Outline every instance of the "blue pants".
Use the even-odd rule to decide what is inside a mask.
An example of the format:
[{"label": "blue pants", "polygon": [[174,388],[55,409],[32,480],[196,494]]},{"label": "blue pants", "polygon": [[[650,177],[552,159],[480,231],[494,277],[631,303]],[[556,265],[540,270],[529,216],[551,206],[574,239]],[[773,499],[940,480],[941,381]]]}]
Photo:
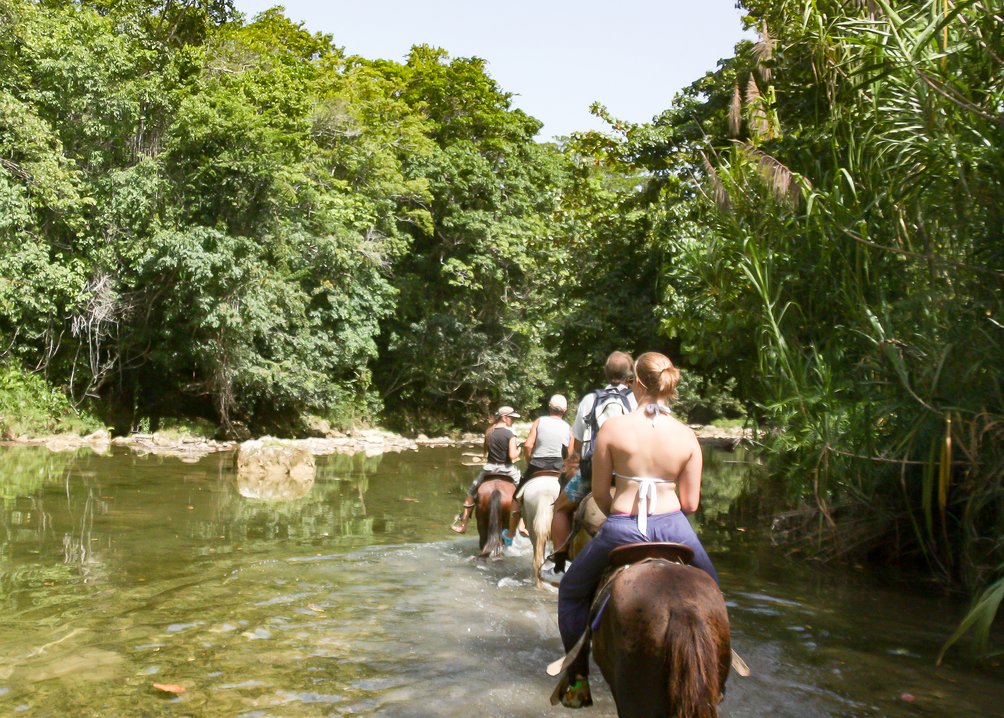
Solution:
[{"label": "blue pants", "polygon": [[[694,550],[693,565],[704,570],[718,583],[717,573],[691,525],[681,511],[648,516],[648,537],[639,532],[636,516],[610,515],[599,532],[569,566],[559,585],[558,610],[559,629],[566,652],[572,648],[586,628],[592,597],[606,566],[609,553],[616,547],[626,544],[655,541],[662,542],[675,542],[685,544]],[[588,666],[588,651],[582,651],[586,661],[578,661],[582,668],[576,672],[584,675]]]}]

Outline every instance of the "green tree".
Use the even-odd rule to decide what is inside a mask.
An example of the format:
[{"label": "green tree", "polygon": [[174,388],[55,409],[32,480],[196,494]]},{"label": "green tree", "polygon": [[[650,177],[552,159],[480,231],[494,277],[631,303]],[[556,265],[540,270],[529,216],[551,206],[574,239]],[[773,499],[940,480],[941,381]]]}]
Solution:
[{"label": "green tree", "polygon": [[534,404],[546,376],[544,353],[539,350],[543,329],[540,323],[551,290],[541,281],[547,262],[560,261],[561,249],[550,244],[545,227],[557,195],[550,188],[559,164],[552,150],[532,141],[541,123],[511,107],[511,99],[485,72],[483,59],[450,59],[444,51],[422,46],[413,49],[405,66],[381,63],[377,66],[398,84],[403,99],[425,119],[436,151],[409,159],[408,175],[428,185],[431,226],[413,228],[411,251],[395,266],[395,285],[401,293],[398,312],[385,326],[377,378],[391,414],[403,423],[427,426],[469,424],[487,414],[491,405],[503,401],[523,406]]}]

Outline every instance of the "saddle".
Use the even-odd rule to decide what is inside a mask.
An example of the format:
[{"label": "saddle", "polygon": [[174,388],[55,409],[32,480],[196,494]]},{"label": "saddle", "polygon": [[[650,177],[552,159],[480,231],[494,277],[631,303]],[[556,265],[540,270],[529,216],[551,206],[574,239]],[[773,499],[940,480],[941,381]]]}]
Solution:
[{"label": "saddle", "polygon": [[626,569],[635,564],[659,561],[688,565],[694,557],[693,549],[681,543],[665,542],[643,542],[632,544],[626,544],[613,549],[608,556],[606,570],[596,589],[590,610],[589,631],[595,631],[599,625],[616,580]]},{"label": "saddle", "polygon": [[482,482],[483,483],[494,480],[502,480],[514,484],[517,482],[508,474],[496,473],[490,473],[486,474]]},{"label": "saddle", "polygon": [[689,564],[693,561],[694,553],[693,549],[684,544],[668,542],[643,542],[623,545],[612,550],[609,555],[607,564],[609,569],[613,569],[648,559],[669,561],[674,563]]},{"label": "saddle", "polygon": [[533,479],[544,477],[561,477],[561,471],[544,469],[536,471],[531,475],[523,478],[523,483],[526,483]]},{"label": "saddle", "polygon": [[522,498],[525,488],[532,480],[545,477],[560,478],[561,472],[553,470],[539,470],[528,476],[524,476],[519,485],[519,488],[516,495],[516,499],[522,502]]}]

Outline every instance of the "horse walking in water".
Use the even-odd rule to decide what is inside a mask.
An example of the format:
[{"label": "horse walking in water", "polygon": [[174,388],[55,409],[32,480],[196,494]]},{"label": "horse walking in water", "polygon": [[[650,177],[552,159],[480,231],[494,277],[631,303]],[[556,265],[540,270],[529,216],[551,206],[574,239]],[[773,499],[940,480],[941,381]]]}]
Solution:
[{"label": "horse walking in water", "polygon": [[718,706],[724,695],[726,679],[734,660],[741,675],[749,675],[744,663],[731,650],[729,619],[723,596],[715,581],[701,569],[683,564],[693,556],[691,548],[678,544],[641,543],[622,546],[610,553],[608,573],[597,590],[587,631],[563,661],[550,665],[549,674],[563,674],[550,702],[557,703],[577,664],[587,660],[591,642],[594,657],[614,696],[619,718],[719,718]]},{"label": "horse walking in water", "polygon": [[558,472],[538,472],[529,479],[525,479],[519,490],[522,503],[522,515],[528,531],[533,550],[533,574],[538,589],[544,584],[540,578],[540,571],[544,560],[546,545],[550,538],[551,524],[553,516],[553,505],[560,491]]},{"label": "horse walking in water", "polygon": [[615,578],[603,616],[593,638],[594,658],[611,689],[620,718],[717,718],[731,664],[729,619],[721,591],[709,575],[700,569],[664,560],[650,560],[632,565]]},{"label": "horse walking in water", "polygon": [[504,544],[501,534],[502,530],[508,526],[516,489],[515,485],[509,478],[494,478],[490,476],[479,486],[476,499],[476,514],[479,537],[480,557],[501,558]]}]

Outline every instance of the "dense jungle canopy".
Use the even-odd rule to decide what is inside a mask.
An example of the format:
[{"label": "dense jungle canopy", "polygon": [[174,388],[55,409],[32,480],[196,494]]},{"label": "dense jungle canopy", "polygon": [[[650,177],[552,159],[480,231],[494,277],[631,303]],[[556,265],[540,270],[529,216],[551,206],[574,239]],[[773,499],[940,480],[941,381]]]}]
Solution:
[{"label": "dense jungle canopy", "polygon": [[686,89],[650,124],[626,124],[594,106],[610,131],[577,134],[553,144],[534,141],[541,123],[517,109],[477,58],[454,58],[444,49],[416,45],[404,63],[350,56],[329,36],[312,32],[275,9],[249,20],[224,0],[0,0],[0,430],[7,435],[99,422],[123,433],[176,421],[209,421],[227,434],[302,433],[314,416],[342,426],[364,421],[429,432],[475,425],[498,402],[533,408],[555,389],[575,395],[593,383],[608,351],[663,349],[684,368],[683,413],[742,415],[762,429],[768,472],[747,501],[752,508],[807,507],[793,533],[813,537],[819,555],[920,562],[945,583],[964,586],[979,599],[970,618],[984,637],[1004,592],[1004,158],[1004,4],[999,0],[742,0],[747,24],[759,34]]}]

